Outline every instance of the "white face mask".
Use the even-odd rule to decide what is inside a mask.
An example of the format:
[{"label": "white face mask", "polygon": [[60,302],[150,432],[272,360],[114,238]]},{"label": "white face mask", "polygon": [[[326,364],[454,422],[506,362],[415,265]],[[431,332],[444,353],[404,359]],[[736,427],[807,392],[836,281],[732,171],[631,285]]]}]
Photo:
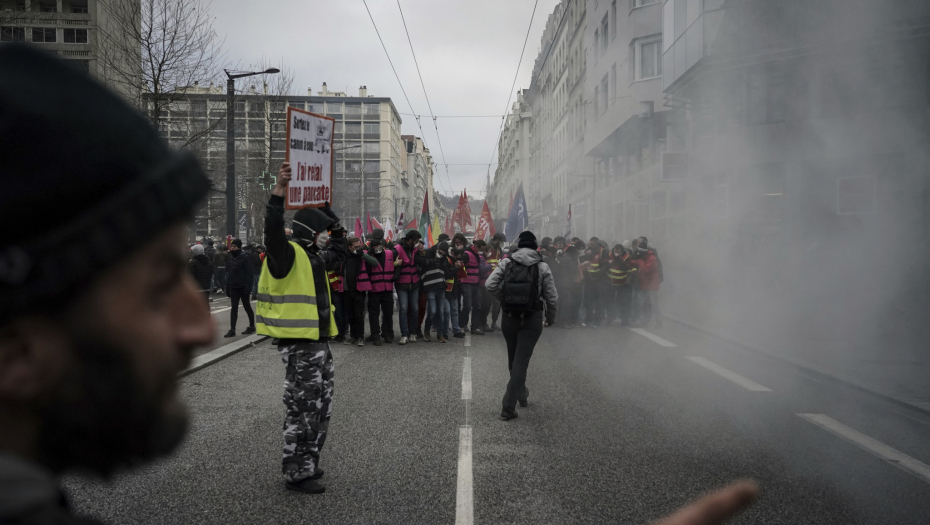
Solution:
[{"label": "white face mask", "polygon": [[318,234],[316,242],[317,248],[324,249],[329,239],[329,233],[324,231]]},{"label": "white face mask", "polygon": [[379,254],[383,252],[383,248],[379,247],[377,247],[373,249],[376,254]]},{"label": "white face mask", "polygon": [[437,252],[436,254],[436,258],[439,259],[441,259],[444,255],[441,253]]}]

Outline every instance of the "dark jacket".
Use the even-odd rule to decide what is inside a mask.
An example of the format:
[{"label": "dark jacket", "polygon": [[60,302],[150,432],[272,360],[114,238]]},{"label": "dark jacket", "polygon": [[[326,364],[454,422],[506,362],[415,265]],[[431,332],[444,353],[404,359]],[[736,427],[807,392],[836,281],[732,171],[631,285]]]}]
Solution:
[{"label": "dark jacket", "polygon": [[0,524],[9,525],[101,525],[98,521],[84,517],[80,517],[69,509],[65,495],[57,486],[57,481],[45,468],[24,459],[8,454],[0,454],[0,484],[3,488],[4,497],[0,498]]},{"label": "dark jacket", "polygon": [[260,255],[257,250],[253,250],[249,252],[249,255],[253,270],[258,275],[261,271],[262,265],[262,259]]},{"label": "dark jacket", "polygon": [[373,257],[360,249],[358,252],[347,252],[347,256],[344,264],[342,273],[344,280],[344,291],[357,291],[357,283],[359,274],[361,270],[361,264],[364,259],[368,267],[375,266],[379,262]]},{"label": "dark jacket", "polygon": [[562,286],[567,287],[576,283],[579,273],[579,252],[577,248],[573,246],[568,246],[561,256],[557,257],[557,264],[554,273],[557,286]]},{"label": "dark jacket", "polygon": [[448,257],[436,258],[436,247],[434,246],[426,251],[424,270],[421,279],[422,291],[426,292],[434,290],[445,290],[446,286],[445,280],[454,276],[454,267],[450,268]]},{"label": "dark jacket", "polygon": [[242,288],[251,291],[253,283],[254,275],[250,257],[242,249],[235,252],[231,252],[226,268],[227,280],[227,288]]},{"label": "dark jacket", "polygon": [[217,251],[212,260],[214,268],[225,268],[227,264],[229,257],[228,252],[224,251]]},{"label": "dark jacket", "polygon": [[[317,297],[316,299],[320,325],[320,340],[328,339],[333,334],[329,334],[330,316],[333,314],[328,294],[324,292],[329,289],[328,271],[338,271],[344,266],[347,252],[345,236],[331,237],[328,247],[321,250],[314,244],[308,245],[299,240],[294,239],[306,252],[310,260]],[[293,245],[288,242],[285,232],[284,205],[284,198],[272,195],[266,208],[265,233],[266,259],[271,276],[277,279],[281,279],[287,276],[294,264],[296,253]]]},{"label": "dark jacket", "polygon": [[608,250],[603,248],[603,246],[599,246],[590,253],[583,254],[580,258],[580,263],[598,264],[598,270],[592,271],[592,266],[588,266],[584,271],[584,280],[595,282],[603,281],[606,275],[606,268],[608,265]]},{"label": "dark jacket", "polygon": [[199,254],[189,261],[188,267],[198,286],[201,291],[210,291],[213,274],[213,266],[209,258],[204,254]]}]

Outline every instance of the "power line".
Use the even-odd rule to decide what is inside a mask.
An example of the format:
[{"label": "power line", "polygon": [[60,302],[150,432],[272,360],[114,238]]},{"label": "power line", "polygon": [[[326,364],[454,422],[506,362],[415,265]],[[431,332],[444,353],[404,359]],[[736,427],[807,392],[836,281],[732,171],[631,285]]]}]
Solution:
[{"label": "power line", "polygon": [[[436,116],[431,115],[431,117],[435,119],[442,118],[502,118],[502,115],[434,115]],[[421,117],[421,115],[417,115],[409,113],[402,113],[400,114],[405,115],[417,117]]]},{"label": "power line", "polygon": [[[367,12],[368,13],[380,42],[394,73],[399,85],[411,111],[415,116],[415,112],[403,86],[395,67],[390,57],[373,17],[367,4],[367,0],[362,0]],[[422,135],[425,135],[420,124],[419,118],[416,118],[417,123]]]},{"label": "power line", "polygon": [[505,108],[504,114],[501,118],[502,120],[497,139],[492,150],[491,160],[492,162],[498,146],[505,121],[506,114],[509,113],[510,102],[519,73],[520,67],[525,51],[533,21],[538,4],[538,0],[535,0],[534,7],[531,17],[523,46],[516,70],[515,75]]},{"label": "power line", "polygon": [[[412,41],[406,23],[400,3],[400,0],[396,0],[408,40],[408,43],[410,47],[421,84],[428,106],[433,123],[443,162],[445,165],[444,157],[444,153],[441,141],[435,116],[431,107],[428,96],[412,43]],[[446,165],[446,178],[450,188],[452,185],[451,180],[448,173],[448,169]]]}]

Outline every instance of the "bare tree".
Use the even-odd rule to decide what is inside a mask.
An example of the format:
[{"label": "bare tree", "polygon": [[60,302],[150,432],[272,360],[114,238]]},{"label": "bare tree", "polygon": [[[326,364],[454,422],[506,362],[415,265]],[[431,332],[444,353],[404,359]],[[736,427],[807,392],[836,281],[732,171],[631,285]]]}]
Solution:
[{"label": "bare tree", "polygon": [[141,2],[106,2],[111,20],[97,38],[97,56],[101,63],[103,80],[122,93],[148,117],[157,130],[164,132],[177,132],[180,136],[172,143],[177,147],[186,147],[212,130],[212,126],[190,128],[184,137],[183,130],[167,130],[165,124],[169,112],[186,110],[186,96],[193,88],[211,85],[218,80],[223,44],[212,27],[213,17],[209,14],[210,0],[141,0]]},{"label": "bare tree", "polygon": [[38,13],[35,11],[27,10],[24,0],[0,0],[0,26],[4,26],[4,39],[16,40],[25,39],[25,26],[35,22],[38,18]]}]

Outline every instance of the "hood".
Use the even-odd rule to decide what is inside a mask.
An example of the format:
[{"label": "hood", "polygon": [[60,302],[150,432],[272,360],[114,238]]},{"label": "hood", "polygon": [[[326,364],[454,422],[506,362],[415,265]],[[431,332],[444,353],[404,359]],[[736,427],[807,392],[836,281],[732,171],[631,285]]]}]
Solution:
[{"label": "hood", "polygon": [[521,264],[529,266],[542,262],[541,256],[534,250],[527,248],[520,248],[509,256]]}]

